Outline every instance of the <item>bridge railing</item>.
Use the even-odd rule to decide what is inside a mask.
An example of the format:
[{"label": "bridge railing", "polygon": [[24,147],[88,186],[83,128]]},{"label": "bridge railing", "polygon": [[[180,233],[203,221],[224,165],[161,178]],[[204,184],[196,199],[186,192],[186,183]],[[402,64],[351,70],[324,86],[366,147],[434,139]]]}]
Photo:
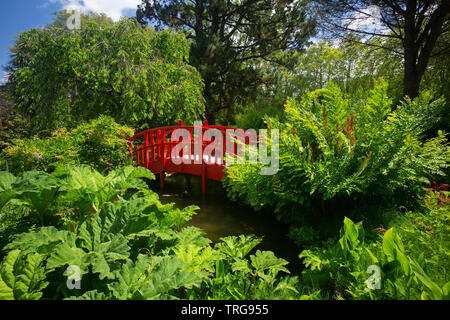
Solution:
[{"label": "bridge railing", "polygon": [[[231,157],[242,156],[243,151],[241,147],[243,144],[258,143],[258,137],[256,133],[246,132],[245,135],[242,129],[241,134],[235,135],[229,130],[238,130],[234,128],[224,126],[208,125],[207,119],[201,127],[201,135],[199,130],[200,126],[184,126],[182,120],[179,120],[178,126],[168,126],[149,129],[135,135],[129,139],[130,151],[132,158],[136,165],[146,167],[154,173],[159,173],[161,188],[164,184],[164,172],[181,172],[189,174],[201,175],[203,179],[203,192],[205,189],[205,178],[221,181],[223,174],[223,167],[227,165],[227,156]],[[189,137],[189,141],[185,142],[183,137],[179,137],[178,141],[172,141],[172,135],[176,129],[185,129],[188,133]],[[220,140],[209,138],[205,138],[205,132],[213,128],[216,134],[220,132],[222,139],[222,146],[219,145]],[[183,158],[182,165],[175,165],[180,159],[172,159],[172,153],[173,149],[178,143],[183,147],[178,150],[178,156]],[[204,154],[205,148],[213,143],[213,154]],[[190,155],[191,159],[187,159]],[[191,164],[184,164],[191,162]]]}]

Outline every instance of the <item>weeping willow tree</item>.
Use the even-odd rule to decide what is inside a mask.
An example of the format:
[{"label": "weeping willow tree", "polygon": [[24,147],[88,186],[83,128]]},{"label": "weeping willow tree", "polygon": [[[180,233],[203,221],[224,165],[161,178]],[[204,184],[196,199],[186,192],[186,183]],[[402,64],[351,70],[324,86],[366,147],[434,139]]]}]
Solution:
[{"label": "weeping willow tree", "polygon": [[113,23],[95,16],[94,21],[82,20],[82,29],[69,31],[62,22],[64,15],[59,15],[54,24],[42,29],[32,29],[17,36],[10,67],[15,96],[20,107],[31,117],[36,131],[61,127],[73,127],[81,122],[95,118],[102,114],[112,116],[117,122],[129,125],[137,129],[175,122],[179,118],[189,120],[201,117],[204,112],[202,93],[202,80],[196,69],[188,64],[189,54],[189,43],[185,36],[168,30],[158,32],[150,27],[143,27],[131,19]]}]

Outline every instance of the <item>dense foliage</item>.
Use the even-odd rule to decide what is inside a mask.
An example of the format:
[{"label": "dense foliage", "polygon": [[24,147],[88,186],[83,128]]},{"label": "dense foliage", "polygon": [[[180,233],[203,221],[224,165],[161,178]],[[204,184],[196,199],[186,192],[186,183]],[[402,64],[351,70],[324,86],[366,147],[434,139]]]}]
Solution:
[{"label": "dense foliage", "polygon": [[200,73],[205,84],[203,92],[206,102],[206,117],[213,125],[216,119],[226,123],[232,121],[232,116],[240,106],[248,104],[255,100],[258,87],[267,80],[263,77],[259,65],[261,61],[269,61],[276,65],[288,65],[293,52],[302,49],[313,32],[315,23],[306,13],[306,2],[301,0],[291,1],[281,0],[231,1],[217,0],[183,1],[174,0],[166,1],[153,1],[143,0],[137,11],[137,19],[143,23],[149,22],[160,27],[171,27],[182,31],[193,40],[190,52],[190,62]]},{"label": "dense foliage", "polygon": [[408,212],[400,225],[397,221],[388,231],[382,227],[372,230],[371,234],[364,230],[362,222],[356,224],[346,217],[338,240],[330,239],[321,246],[303,251],[299,256],[308,268],[302,274],[303,284],[321,288],[321,295],[336,299],[426,299],[434,299],[441,300],[450,298],[449,263],[449,237],[450,205],[447,200],[440,207],[434,203],[438,196],[432,192],[426,202],[427,207],[423,212]]},{"label": "dense foliage", "polygon": [[114,122],[112,118],[105,116],[100,116],[99,118],[86,123],[81,124],[70,132],[63,128],[53,131],[50,137],[42,138],[25,138],[12,141],[10,146],[1,152],[1,156],[6,163],[10,171],[17,174],[25,171],[34,170],[42,170],[48,172],[55,170],[55,166],[67,164],[88,164],[99,170],[110,170],[117,166],[125,163],[129,147],[127,139],[133,135],[133,130],[125,126],[122,126]]},{"label": "dense foliage", "polygon": [[430,95],[425,94],[420,98],[403,103],[393,110],[391,102],[386,92],[387,88],[385,82],[379,82],[376,87],[365,96],[353,99],[343,94],[337,86],[332,84],[326,89],[317,90],[303,96],[300,102],[292,98],[286,104],[286,121],[282,122],[270,118],[271,129],[280,129],[280,139],[279,154],[280,168],[277,174],[265,176],[260,174],[260,164],[237,164],[227,167],[225,181],[231,196],[244,198],[255,208],[270,205],[287,217],[296,214],[299,205],[325,209],[338,201],[364,197],[391,198],[395,193],[406,192],[410,194],[420,193],[421,189],[420,185],[431,175],[444,175],[443,170],[449,165],[450,148],[443,132],[439,131],[438,137],[422,142],[423,134],[438,120],[440,111],[444,103],[443,99],[432,101]]},{"label": "dense foliage", "polygon": [[[0,299],[217,299],[450,299],[450,201],[448,187],[450,148],[447,129],[450,123],[449,1],[295,1],[275,0],[235,1],[211,0],[187,1],[143,1],[134,18],[115,21],[103,14],[81,14],[81,29],[67,30],[69,11],[56,12],[54,21],[42,28],[25,31],[17,36],[9,65],[5,69],[8,83],[0,88]],[[262,240],[252,234],[227,236],[214,243],[191,220],[199,208],[193,205],[179,210],[172,204],[163,204],[149,186],[154,175],[146,168],[130,166],[128,138],[142,129],[175,124],[180,117],[187,124],[202,119],[247,129],[279,130],[279,169],[274,175],[261,175],[262,163],[238,162],[225,168],[224,184],[231,198],[243,200],[260,214],[274,214],[289,226],[287,236],[299,246],[292,253],[301,260],[289,261],[276,257],[277,252],[257,250]],[[318,29],[341,33],[338,40],[326,31],[313,38],[317,18],[321,22]],[[294,262],[305,265],[292,275]],[[254,232],[253,227],[243,224],[246,231]],[[269,138],[269,152],[275,149]]]},{"label": "dense foliage", "polygon": [[[286,269],[287,261],[276,257],[273,252],[253,249],[262,241],[252,235],[230,236],[213,245],[200,229],[185,225],[199,207],[192,206],[181,210],[173,208],[173,204],[162,205],[154,192],[149,190],[142,178],[154,179],[154,175],[144,168],[121,167],[104,176],[87,166],[66,166],[51,174],[38,171],[27,172],[18,177],[6,172],[0,172],[0,207],[2,228],[0,232],[3,259],[0,265],[0,299],[266,299],[448,299],[450,286],[448,270],[448,233],[450,214],[448,192],[428,192],[422,213],[409,211],[404,215],[402,223],[394,222],[395,227],[389,229],[379,228],[366,232],[361,223],[356,224],[346,217],[338,240],[331,238],[319,246],[312,246],[299,255],[306,267],[301,276],[301,282]],[[21,215],[20,226],[14,220]],[[28,222],[28,230],[22,229]]]},{"label": "dense foliage", "polygon": [[4,86],[0,86],[0,151],[7,147],[11,144],[12,140],[20,138],[28,133],[29,122],[22,112],[15,107],[15,102],[13,97],[10,92],[11,85],[6,85]]},{"label": "dense foliage", "polygon": [[149,27],[143,28],[131,20],[126,20],[110,25],[99,25],[93,22],[74,32],[55,26],[23,32],[17,37],[11,67],[13,71],[11,76],[15,86],[15,93],[19,106],[32,117],[35,131],[54,129],[61,127],[73,127],[83,121],[89,120],[103,114],[112,116],[117,122],[127,124],[135,128],[146,128],[160,124],[169,124],[180,118],[187,120],[196,119],[203,115],[202,81],[197,71],[187,64],[189,53],[189,44],[183,35],[174,33],[169,30],[158,32]]},{"label": "dense foliage", "polygon": [[[275,257],[274,252],[258,250],[249,256],[253,249],[261,240],[251,236],[227,237],[213,247],[199,228],[183,226],[195,213],[197,207],[193,206],[181,210],[173,208],[173,204],[162,205],[157,197],[140,178],[155,178],[145,168],[121,167],[104,176],[87,166],[67,166],[50,175],[39,171],[27,172],[17,178],[7,172],[0,172],[0,205],[2,224],[19,210],[25,208],[29,211],[27,219],[32,219],[36,213],[41,217],[39,225],[28,232],[17,235],[3,249],[6,254],[0,266],[0,299],[170,299],[179,298],[202,299],[256,299],[300,297],[297,277],[281,276],[290,272],[284,266],[289,262]],[[79,289],[70,288],[69,281],[82,280]],[[78,268],[76,278],[68,278]]]}]

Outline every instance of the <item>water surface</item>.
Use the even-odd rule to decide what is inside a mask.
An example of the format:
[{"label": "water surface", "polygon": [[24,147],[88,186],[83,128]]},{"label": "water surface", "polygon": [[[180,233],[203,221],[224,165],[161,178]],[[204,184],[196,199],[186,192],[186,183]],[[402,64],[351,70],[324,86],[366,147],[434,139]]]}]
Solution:
[{"label": "water surface", "polygon": [[239,202],[230,200],[226,195],[226,191],[218,181],[207,180],[206,194],[201,194],[201,178],[196,176],[188,176],[180,174],[174,174],[166,177],[164,189],[160,191],[159,184],[152,184],[152,189],[158,193],[163,204],[175,203],[175,207],[180,209],[190,205],[196,205],[201,208],[187,225],[195,226],[203,230],[208,238],[214,242],[218,242],[220,238],[232,235],[249,234],[254,234],[259,237],[263,237],[263,241],[254,249],[273,251],[277,257],[283,258],[289,261],[288,269],[293,273],[299,272],[302,265],[298,257],[300,250],[287,236],[289,227],[276,220],[276,214],[272,212],[256,212],[249,206]]}]

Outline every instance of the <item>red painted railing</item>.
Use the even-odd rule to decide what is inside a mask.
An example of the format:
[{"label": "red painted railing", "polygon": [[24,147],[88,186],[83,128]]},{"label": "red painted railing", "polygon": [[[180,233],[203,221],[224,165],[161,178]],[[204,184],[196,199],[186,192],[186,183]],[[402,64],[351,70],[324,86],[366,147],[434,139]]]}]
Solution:
[{"label": "red painted railing", "polygon": [[[130,151],[134,164],[145,167],[154,173],[160,175],[160,187],[164,188],[164,177],[166,172],[178,172],[186,174],[197,175],[202,177],[202,191],[206,192],[206,179],[221,181],[223,176],[223,169],[227,164],[225,155],[230,155],[234,156],[240,153],[236,139],[227,130],[236,130],[235,128],[220,126],[210,126],[206,119],[202,126],[183,126],[183,121],[179,120],[178,126],[169,126],[150,129],[139,133],[129,139]],[[191,154],[191,163],[184,163],[178,164],[172,157],[172,149],[184,139],[181,138],[174,142],[170,140],[175,129],[186,129],[189,134],[190,142],[183,143],[183,148],[178,157],[185,159]],[[223,142],[221,147],[216,139],[204,139],[204,132],[210,129],[216,129],[221,133]],[[237,140],[244,144],[257,143],[257,134],[252,134],[247,132],[247,136],[243,136]],[[204,154],[204,149],[212,143],[216,143],[220,151],[208,155]],[[201,135],[195,133],[200,133],[201,127]]]}]

